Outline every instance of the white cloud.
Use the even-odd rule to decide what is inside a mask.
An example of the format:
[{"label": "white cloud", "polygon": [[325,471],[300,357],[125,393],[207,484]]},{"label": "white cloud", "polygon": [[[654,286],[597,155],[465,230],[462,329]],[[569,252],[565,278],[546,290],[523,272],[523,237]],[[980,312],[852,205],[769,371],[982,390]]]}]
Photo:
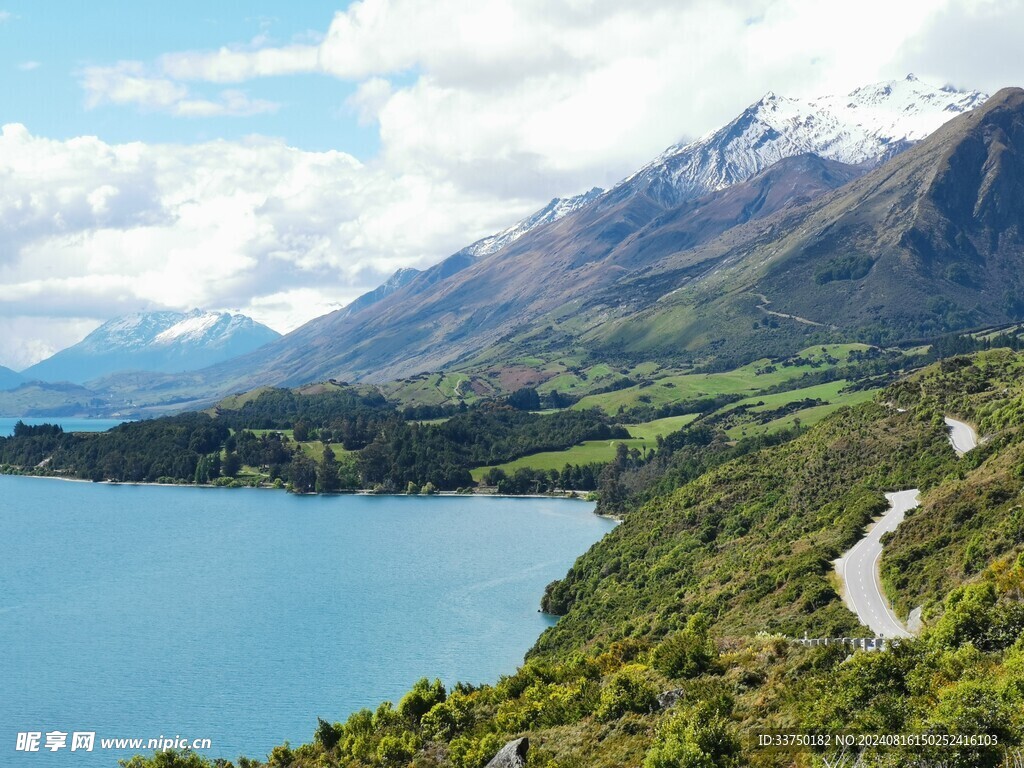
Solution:
[{"label": "white cloud", "polygon": [[1024,49],[1021,45],[1021,32],[1024,28],[1024,0],[980,0],[976,2],[955,2],[930,17],[918,34],[911,38],[901,50],[898,58],[901,66],[916,73],[923,78],[942,80],[963,87],[967,86],[993,93],[1002,87],[1024,85]]},{"label": "white cloud", "polygon": [[224,47],[215,52],[183,52],[167,54],[159,59],[160,68],[167,76],[180,80],[199,80],[217,83],[236,83],[259,77],[314,72],[318,69],[319,50],[317,46],[307,45],[295,45],[282,48],[267,48],[260,50],[235,49]]},{"label": "white cloud", "polygon": [[[94,326],[114,315],[145,308],[204,308],[240,310],[283,331],[346,303],[402,266],[420,266],[506,224],[510,208],[522,215],[530,203],[485,198],[470,199],[452,185],[421,175],[395,176],[339,152],[304,152],[275,141],[212,142],[190,146],[129,144],[114,145],[89,137],[58,141],[33,136],[23,125],[5,125],[0,136],[0,297],[0,364],[23,367],[52,347],[75,342],[89,322]],[[33,316],[46,331],[45,343],[27,343],[25,332]]]},{"label": "white cloud", "polygon": [[41,318],[37,316],[5,316],[0,316],[0,350],[5,366],[15,370],[21,370],[40,360],[50,356],[68,345],[83,338],[98,325],[94,320],[87,318]]},{"label": "white cloud", "polygon": [[276,111],[280,105],[269,101],[249,98],[244,92],[237,90],[222,90],[219,101],[195,97],[188,87],[167,77],[150,75],[142,62],[123,61],[111,66],[93,66],[85,68],[81,74],[81,84],[86,94],[86,107],[90,109],[106,104],[123,105],[135,105],[147,110],[166,112],[173,115],[185,117],[244,116]]},{"label": "white cloud", "polygon": [[[215,142],[190,146],[109,145],[95,138],[49,142],[16,125],[5,127],[0,149],[0,317],[102,318],[142,306],[231,308],[249,312],[282,330],[347,301],[400,266],[425,266],[485,234],[499,230],[556,196],[614,183],[675,141],[718,127],[768,90],[798,96],[840,92],[912,71],[931,80],[987,89],[1021,78],[1021,56],[1014,32],[1024,27],[1024,0],[864,0],[854,5],[801,0],[487,0],[359,0],[335,16],[325,34],[274,48],[262,36],[245,45],[169,53],[149,62],[121,62],[87,68],[78,73],[88,106],[117,105],[183,117],[257,114],[279,106],[247,95],[239,85],[263,77],[317,74],[351,82],[356,92],[345,102],[354,119],[379,128],[380,155],[364,165],[341,152],[307,153],[278,142]],[[0,364],[4,363],[4,324],[0,320]]]},{"label": "white cloud", "polygon": [[8,11],[4,10],[0,10],[0,24],[3,24],[13,19],[14,17],[12,13]]},{"label": "white cloud", "polygon": [[379,123],[382,162],[402,173],[413,167],[477,192],[544,198],[598,184],[608,186],[672,142],[717,127],[768,89],[800,96],[844,90],[882,78],[906,75],[898,69],[907,41],[923,33],[933,17],[954,8],[988,6],[1005,22],[1020,0],[916,0],[910,3],[867,0],[855,6],[823,5],[815,0],[735,0],[726,4],[709,0],[640,0],[626,4],[613,0],[433,0],[358,0],[336,14],[321,42],[277,47],[249,45],[165,54],[154,65],[153,99],[159,102],[161,90],[199,81],[224,84],[271,76],[320,73],[356,83],[357,91],[347,102],[360,123]]},{"label": "white cloud", "polygon": [[37,61],[30,61],[32,60],[22,62],[17,65],[17,69],[24,72],[33,71],[37,69],[41,66],[41,63]]}]

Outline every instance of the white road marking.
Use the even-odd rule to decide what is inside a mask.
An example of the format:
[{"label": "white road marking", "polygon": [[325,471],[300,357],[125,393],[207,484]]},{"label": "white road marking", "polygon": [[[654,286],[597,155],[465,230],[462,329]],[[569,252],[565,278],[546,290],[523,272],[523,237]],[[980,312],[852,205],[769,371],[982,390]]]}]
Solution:
[{"label": "white road marking", "polygon": [[[865,536],[852,547],[840,560],[839,575],[845,586],[847,605],[858,617],[862,624],[866,625],[880,637],[907,637],[911,636],[890,607],[882,589],[878,565],[882,550],[880,539],[884,534],[896,529],[907,511],[918,506],[918,489],[885,494],[891,507]],[[851,567],[856,578],[856,582],[849,577]]]}]

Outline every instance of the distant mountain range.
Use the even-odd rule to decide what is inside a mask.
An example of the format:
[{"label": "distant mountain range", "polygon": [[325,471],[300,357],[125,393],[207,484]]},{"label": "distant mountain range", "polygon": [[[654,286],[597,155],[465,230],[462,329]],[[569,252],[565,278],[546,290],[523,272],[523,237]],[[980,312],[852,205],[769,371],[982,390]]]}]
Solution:
[{"label": "distant mountain range", "polygon": [[24,379],[21,375],[10,369],[0,366],[0,391],[14,388],[20,384]]},{"label": "distant mountain range", "polygon": [[374,292],[253,351],[187,374],[114,377],[101,387],[104,397],[148,402],[198,403],[261,385],[297,385],[330,378],[379,382],[448,367],[498,367],[536,356],[703,363],[730,362],[795,351],[810,341],[864,339],[887,343],[1024,318],[1022,222],[1024,218],[1023,91],[1008,88],[987,101],[983,94],[929,86],[912,77],[860,88],[844,96],[799,100],[768,94],[723,128],[688,144],[673,147],[607,192],[596,190],[551,205],[509,229],[467,247],[427,270],[402,270]]},{"label": "distant mountain range", "polygon": [[123,371],[143,371],[173,373],[202,368],[254,350],[280,337],[279,333],[243,315],[229,313],[194,310],[187,313],[167,311],[142,312],[116,318],[103,324],[80,342],[24,370],[20,375],[23,380],[82,383]]},{"label": "distant mountain range", "polygon": [[[881,343],[928,338],[963,329],[1004,324],[1024,319],[1024,90],[1008,87],[980,107],[945,124],[931,136],[867,174],[806,205],[777,214],[759,226],[743,225],[704,245],[672,255],[621,282],[604,303],[618,302],[617,320],[605,322],[590,340],[591,346],[636,349],[652,355],[710,347],[750,355],[770,348],[780,334],[771,324],[795,334],[826,334]],[[656,330],[668,327],[674,332],[659,336]]]}]

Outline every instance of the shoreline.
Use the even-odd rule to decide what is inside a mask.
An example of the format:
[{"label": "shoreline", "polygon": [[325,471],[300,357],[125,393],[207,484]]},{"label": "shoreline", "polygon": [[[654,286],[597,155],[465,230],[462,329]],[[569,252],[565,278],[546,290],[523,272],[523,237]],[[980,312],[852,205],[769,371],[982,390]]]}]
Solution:
[{"label": "shoreline", "polygon": [[[187,483],[163,483],[148,481],[118,481],[104,480],[98,481],[52,474],[45,475],[41,474],[10,472],[0,472],[0,476],[18,477],[111,486],[138,486],[168,488],[186,488],[220,490],[253,490],[290,492],[285,488],[277,488],[266,485],[222,485]],[[461,493],[454,491],[442,491],[432,494],[378,493],[371,490],[360,489],[352,491],[342,491],[327,493],[292,493],[296,496],[322,496],[329,497],[352,496],[371,496],[417,498],[444,497],[462,497],[565,500],[586,502],[597,504],[573,492],[562,494],[504,494],[479,492]],[[619,517],[593,512],[597,516],[621,522]]]}]

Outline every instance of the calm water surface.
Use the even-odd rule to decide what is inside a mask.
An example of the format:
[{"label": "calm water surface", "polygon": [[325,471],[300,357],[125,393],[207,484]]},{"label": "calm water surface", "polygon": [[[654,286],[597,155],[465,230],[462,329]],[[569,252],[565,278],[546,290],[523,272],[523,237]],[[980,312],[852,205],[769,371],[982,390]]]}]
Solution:
[{"label": "calm water surface", "polygon": [[14,426],[19,420],[29,425],[37,425],[47,423],[57,423],[67,432],[101,432],[123,423],[123,420],[111,419],[77,418],[53,416],[45,417],[0,418],[0,437],[13,435]]},{"label": "calm water surface", "polygon": [[592,505],[564,500],[442,497],[298,497],[275,491],[124,486],[0,476],[0,766],[113,766],[130,751],[16,753],[18,731],[95,731],[98,737],[210,737],[210,757],[264,756],[274,744],[310,741],[318,716],[339,721],[356,709],[399,697],[420,676],[485,683],[512,671],[549,621],[536,611],[543,588],[614,525],[592,514]]}]

